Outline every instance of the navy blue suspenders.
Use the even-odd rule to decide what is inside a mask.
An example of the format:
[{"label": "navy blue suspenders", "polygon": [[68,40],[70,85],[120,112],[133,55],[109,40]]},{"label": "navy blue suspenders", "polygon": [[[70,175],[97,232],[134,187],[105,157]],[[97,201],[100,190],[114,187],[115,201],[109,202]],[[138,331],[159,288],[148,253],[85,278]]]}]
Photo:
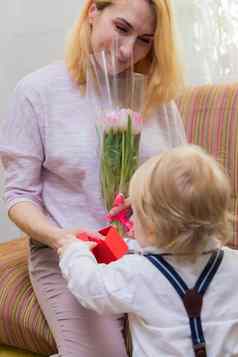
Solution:
[{"label": "navy blue suspenders", "polygon": [[189,289],[184,281],[169,263],[160,255],[149,254],[144,256],[151,261],[151,262],[169,281],[173,286],[181,298],[189,318],[193,348],[196,357],[206,357],[206,347],[201,320],[201,312],[203,297],[210,283],[218,269],[223,258],[224,251],[218,249],[213,253],[193,288]]}]

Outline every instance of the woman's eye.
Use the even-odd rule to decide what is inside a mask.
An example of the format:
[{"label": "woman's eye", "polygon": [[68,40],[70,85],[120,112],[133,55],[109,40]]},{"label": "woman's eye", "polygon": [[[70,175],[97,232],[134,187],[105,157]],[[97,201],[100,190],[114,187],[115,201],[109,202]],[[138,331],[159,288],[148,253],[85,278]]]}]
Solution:
[{"label": "woman's eye", "polygon": [[147,45],[151,44],[151,40],[143,38],[139,38],[139,39],[143,44]]},{"label": "woman's eye", "polygon": [[116,29],[120,32],[125,34],[128,33],[128,29],[122,26],[118,25],[116,25]]}]

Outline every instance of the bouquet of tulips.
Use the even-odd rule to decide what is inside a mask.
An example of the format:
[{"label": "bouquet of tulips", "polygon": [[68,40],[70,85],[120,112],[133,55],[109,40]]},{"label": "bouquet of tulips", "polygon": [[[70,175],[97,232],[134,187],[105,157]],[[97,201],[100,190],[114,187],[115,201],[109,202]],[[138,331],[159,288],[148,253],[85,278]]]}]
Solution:
[{"label": "bouquet of tulips", "polygon": [[138,165],[140,134],[142,126],[143,120],[139,113],[134,112],[130,109],[123,108],[116,111],[108,112],[101,120],[99,124],[102,132],[101,163],[101,178],[102,192],[105,204],[109,211],[112,207],[117,194],[120,193],[126,196],[128,192],[129,181]]},{"label": "bouquet of tulips", "polygon": [[[117,51],[113,50],[108,53],[104,50],[99,54],[91,56],[90,67],[87,80],[87,91],[96,113],[97,117],[97,128],[100,139],[100,177],[102,196],[108,213],[112,207],[122,202],[123,198],[127,196],[129,183],[132,176],[138,165],[139,157],[139,153],[140,137],[143,124],[143,119],[140,113],[143,106],[144,96],[144,84],[145,79],[143,75],[138,73],[134,73],[131,66],[121,73],[117,60]],[[123,212],[117,216],[113,216],[108,215],[109,220],[116,226],[120,233],[124,233],[129,230],[131,226],[127,217],[127,212]]]}]

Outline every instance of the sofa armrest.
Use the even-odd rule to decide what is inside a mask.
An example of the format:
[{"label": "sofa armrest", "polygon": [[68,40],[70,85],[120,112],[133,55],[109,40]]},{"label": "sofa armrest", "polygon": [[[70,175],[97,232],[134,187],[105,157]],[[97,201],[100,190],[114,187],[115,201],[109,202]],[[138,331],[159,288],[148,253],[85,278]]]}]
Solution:
[{"label": "sofa armrest", "polygon": [[28,239],[26,237],[0,244],[0,345],[6,345],[15,347],[44,355],[54,354],[57,350],[53,337],[45,319],[41,311],[35,295],[33,291],[29,277],[28,268]]},{"label": "sofa armrest", "polygon": [[[188,142],[202,146],[220,162],[224,167],[230,178],[232,189],[232,210],[236,218],[238,218],[238,83],[234,84],[218,85],[208,85],[189,88],[177,100],[178,108],[184,121]],[[229,245],[238,249],[238,222],[234,222],[232,235],[232,239]]]}]

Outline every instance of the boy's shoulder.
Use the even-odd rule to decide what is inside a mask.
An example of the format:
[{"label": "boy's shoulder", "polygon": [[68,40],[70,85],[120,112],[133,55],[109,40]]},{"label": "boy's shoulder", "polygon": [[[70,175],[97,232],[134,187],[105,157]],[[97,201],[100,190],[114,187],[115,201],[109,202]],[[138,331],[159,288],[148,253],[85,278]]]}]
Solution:
[{"label": "boy's shoulder", "polygon": [[231,256],[237,256],[238,254],[238,249],[231,248],[227,246],[226,246],[222,248],[224,250],[225,254],[227,254]]},{"label": "boy's shoulder", "polygon": [[157,274],[157,271],[151,263],[146,257],[145,255],[140,253],[139,251],[135,250],[134,252],[132,251],[128,253],[121,258],[117,261],[113,262],[113,264],[115,264],[116,269],[118,268],[124,270],[125,274],[127,275],[136,276],[141,280],[146,280],[146,281],[154,278],[154,274],[158,275]]},{"label": "boy's shoulder", "polygon": [[221,265],[221,269],[226,273],[233,277],[234,283],[234,285],[236,280],[238,285],[238,276],[237,272],[238,266],[238,250],[233,249],[228,247],[224,247],[223,250],[224,250],[224,254],[223,261]]}]

